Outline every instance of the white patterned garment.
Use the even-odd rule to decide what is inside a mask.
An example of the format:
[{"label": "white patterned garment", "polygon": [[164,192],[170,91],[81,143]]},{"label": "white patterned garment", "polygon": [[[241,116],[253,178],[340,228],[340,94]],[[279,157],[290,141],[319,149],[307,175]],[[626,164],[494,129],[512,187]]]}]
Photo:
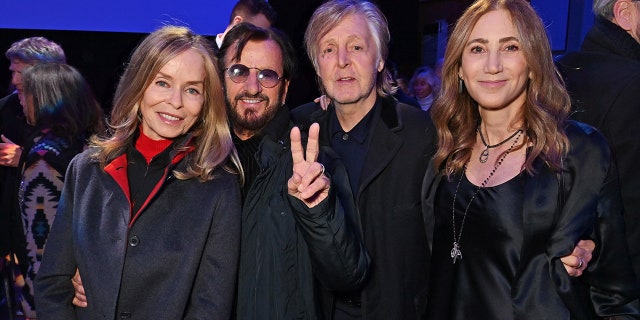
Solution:
[{"label": "white patterned garment", "polygon": [[67,141],[44,131],[43,135],[36,138],[34,146],[30,149],[25,162],[19,192],[19,204],[26,242],[26,257],[28,265],[27,274],[24,274],[24,287],[20,289],[22,309],[27,318],[36,318],[34,303],[34,281],[40,265],[51,226],[54,220],[63,185],[65,168],[76,153],[81,151],[82,147],[71,146]]}]

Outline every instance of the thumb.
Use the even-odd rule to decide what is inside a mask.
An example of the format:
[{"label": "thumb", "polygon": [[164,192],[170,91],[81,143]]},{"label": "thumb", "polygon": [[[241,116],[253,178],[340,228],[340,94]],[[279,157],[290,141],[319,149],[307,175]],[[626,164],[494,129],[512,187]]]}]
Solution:
[{"label": "thumb", "polygon": [[1,135],[0,136],[0,137],[2,141],[2,142],[7,143],[16,144],[9,139],[3,134]]}]

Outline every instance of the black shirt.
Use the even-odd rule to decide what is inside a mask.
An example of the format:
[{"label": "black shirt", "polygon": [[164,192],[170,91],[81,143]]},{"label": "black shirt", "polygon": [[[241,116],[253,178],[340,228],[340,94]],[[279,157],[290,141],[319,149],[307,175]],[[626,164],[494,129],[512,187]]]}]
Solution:
[{"label": "black shirt", "polygon": [[356,196],[359,189],[360,178],[365,159],[369,146],[373,115],[378,108],[377,103],[373,107],[357,125],[348,132],[343,131],[336,114],[335,109],[330,113],[329,128],[331,135],[331,146],[340,156],[347,170],[353,194]]}]

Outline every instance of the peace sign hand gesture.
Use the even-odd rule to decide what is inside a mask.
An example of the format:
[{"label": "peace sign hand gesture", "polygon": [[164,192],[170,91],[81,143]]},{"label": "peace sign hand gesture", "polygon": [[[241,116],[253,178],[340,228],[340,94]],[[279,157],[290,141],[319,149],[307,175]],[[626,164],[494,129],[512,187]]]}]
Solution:
[{"label": "peace sign hand gesture", "polygon": [[328,196],[330,185],[330,181],[328,177],[324,175],[324,167],[321,163],[317,162],[319,151],[319,132],[320,128],[318,124],[314,122],[309,129],[309,133],[306,151],[306,156],[302,144],[300,130],[298,127],[293,127],[290,134],[291,146],[291,151],[293,162],[293,172],[291,177],[288,181],[288,193],[302,201],[310,208],[318,204]]}]

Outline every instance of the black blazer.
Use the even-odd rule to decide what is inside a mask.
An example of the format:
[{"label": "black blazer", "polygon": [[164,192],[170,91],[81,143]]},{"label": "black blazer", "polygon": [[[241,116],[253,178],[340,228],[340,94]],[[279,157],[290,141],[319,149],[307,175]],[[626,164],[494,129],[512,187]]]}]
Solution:
[{"label": "black blazer", "polygon": [[[535,162],[536,175],[525,175],[524,198],[522,217],[524,234],[519,268],[512,286],[512,297],[515,319],[590,319],[618,315],[625,319],[640,319],[639,290],[631,267],[624,236],[624,224],[615,168],[608,146],[603,136],[591,127],[577,122],[570,122],[566,129],[570,142],[570,151],[563,163],[564,168],[561,175],[553,172],[540,161]],[[586,272],[579,278],[570,277],[559,258],[570,254],[578,241],[585,238],[593,239],[597,246]],[[438,185],[442,177],[430,166],[425,177],[422,194],[426,232],[431,245],[434,225],[434,199]]]},{"label": "black blazer", "polygon": [[[429,256],[425,232],[421,225],[420,191],[422,179],[430,158],[435,150],[435,130],[427,113],[414,107],[398,102],[392,98],[378,97],[377,101],[379,112],[374,116],[370,134],[371,141],[362,170],[360,187],[355,197],[357,205],[356,224],[362,228],[365,246],[371,258],[371,268],[362,290],[362,308],[364,319],[418,319],[420,306],[416,306],[417,296],[427,288],[427,269]],[[329,112],[336,112],[332,105],[326,113],[315,102],[298,107],[292,111],[292,120],[304,129],[314,122],[320,123],[320,144],[330,147]],[[331,302],[326,307],[330,311]]]},{"label": "black blazer", "polygon": [[617,164],[625,213],[627,237],[635,273],[640,280],[640,171],[637,167],[637,162],[640,157],[640,141],[638,133],[640,126],[640,44],[621,28],[611,22],[598,19],[586,37],[581,51],[568,54],[558,61],[557,65],[565,80],[573,102],[573,119],[590,124],[602,132],[608,140]]}]

